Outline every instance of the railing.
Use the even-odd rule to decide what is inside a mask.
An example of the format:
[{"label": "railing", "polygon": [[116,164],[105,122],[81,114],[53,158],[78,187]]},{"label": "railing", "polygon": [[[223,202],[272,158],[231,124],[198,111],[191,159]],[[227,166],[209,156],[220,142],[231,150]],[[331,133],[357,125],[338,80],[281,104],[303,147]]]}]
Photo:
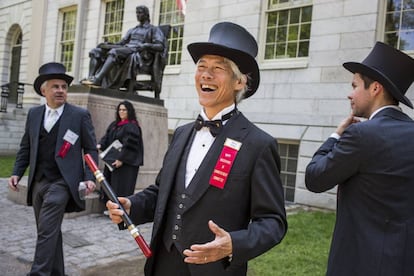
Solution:
[{"label": "railing", "polygon": [[1,86],[1,99],[0,112],[7,112],[7,106],[9,94],[9,83],[2,85]]},{"label": "railing", "polygon": [[[1,85],[1,99],[0,112],[7,112],[7,107],[10,94],[10,87],[11,83],[7,83],[3,85]],[[23,101],[24,87],[26,83],[17,82],[17,93],[16,108],[23,108]]]}]

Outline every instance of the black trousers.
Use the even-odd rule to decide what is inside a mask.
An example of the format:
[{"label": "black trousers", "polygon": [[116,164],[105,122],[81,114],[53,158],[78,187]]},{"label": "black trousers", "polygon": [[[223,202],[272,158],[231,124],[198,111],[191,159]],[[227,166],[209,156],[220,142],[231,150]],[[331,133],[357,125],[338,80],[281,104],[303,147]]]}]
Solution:
[{"label": "black trousers", "polygon": [[37,239],[34,259],[30,273],[28,275],[45,275],[61,276],[65,275],[64,270],[64,265],[62,239],[61,225],[63,220],[66,206],[70,198],[70,191],[68,185],[61,179],[50,182],[44,178],[39,181],[34,183],[32,198],[37,228]]}]

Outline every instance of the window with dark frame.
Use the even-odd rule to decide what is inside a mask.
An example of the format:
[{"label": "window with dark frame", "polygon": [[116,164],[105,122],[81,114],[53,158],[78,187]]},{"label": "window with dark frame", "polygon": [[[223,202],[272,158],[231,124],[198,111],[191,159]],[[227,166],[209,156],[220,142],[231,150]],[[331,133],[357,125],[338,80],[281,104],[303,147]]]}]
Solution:
[{"label": "window with dark frame", "polygon": [[264,59],[269,60],[295,58],[308,57],[312,15],[312,1],[282,0],[268,0],[268,4],[266,12],[266,33],[264,53]]},{"label": "window with dark frame", "polygon": [[279,143],[278,144],[278,148],[281,161],[281,172],[280,174],[284,190],[285,196],[285,201],[294,202],[295,194],[295,188],[297,169],[299,149],[299,145],[295,144]]},{"label": "window with dark frame", "polygon": [[76,29],[76,24],[77,10],[78,9],[74,8],[69,10],[63,11],[62,16],[62,27],[60,43],[60,61],[66,68],[68,72],[72,72],[73,57]]},{"label": "window with dark frame", "polygon": [[124,12],[124,0],[116,0],[114,1],[110,1],[106,2],[105,14],[104,29],[103,37],[102,38],[104,42],[108,42],[113,43],[120,41],[122,37],[122,32]]},{"label": "window with dark frame", "polygon": [[404,51],[414,51],[414,0],[387,0],[387,4],[385,21],[384,40],[385,43],[398,49]]},{"label": "window with dark frame", "polygon": [[184,14],[183,10],[180,10],[177,4],[177,0],[161,0],[160,2],[159,21],[159,25],[163,25],[167,24],[171,26],[170,36],[168,40],[169,44],[169,48],[167,65],[180,65],[181,61],[183,41],[184,23],[185,14]]}]

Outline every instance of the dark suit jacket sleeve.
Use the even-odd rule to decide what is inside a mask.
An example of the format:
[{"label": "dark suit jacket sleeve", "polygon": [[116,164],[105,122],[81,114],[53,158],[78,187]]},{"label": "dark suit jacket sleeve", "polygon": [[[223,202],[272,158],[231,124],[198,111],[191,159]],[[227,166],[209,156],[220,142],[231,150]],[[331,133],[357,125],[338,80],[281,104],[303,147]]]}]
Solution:
[{"label": "dark suit jacket sleeve", "polygon": [[[161,168],[157,176],[154,184],[149,186],[142,191],[128,197],[131,202],[131,206],[130,217],[132,221],[136,224],[142,224],[147,222],[151,222],[154,220],[156,205],[158,200],[159,190],[159,186],[161,178],[162,173],[164,169]],[[174,132],[172,141],[176,141],[176,138],[182,130],[180,127]],[[166,158],[173,147],[171,144],[170,144],[164,157],[163,166],[164,164]]]},{"label": "dark suit jacket sleeve", "polygon": [[306,186],[310,191],[317,192],[324,192],[334,187],[338,184],[344,183],[346,180],[357,172],[362,160],[367,157],[367,152],[369,140],[365,136],[365,140],[357,124],[355,124],[348,127],[341,136],[339,140],[332,138],[328,138],[316,152],[306,169],[305,180]]},{"label": "dark suit jacket sleeve", "polygon": [[128,197],[131,202],[131,206],[130,217],[132,221],[136,224],[142,224],[148,222],[152,222],[154,218],[154,212],[156,207],[156,203],[158,198],[158,184],[161,170],[156,179],[156,184],[151,185],[146,188],[142,191]]},{"label": "dark suit jacket sleeve", "polygon": [[21,141],[19,150],[16,156],[16,159],[13,170],[12,175],[16,175],[20,177],[22,177],[23,176],[25,171],[29,164],[30,160],[30,142],[29,125],[30,125],[29,121],[31,116],[31,111],[33,110],[29,110],[28,115],[26,121],[25,130],[22,138]]},{"label": "dark suit jacket sleeve", "polygon": [[267,145],[260,147],[261,151],[255,161],[255,165],[252,172],[250,181],[251,183],[250,209],[251,222],[246,229],[230,232],[233,246],[233,260],[230,266],[244,263],[268,250],[277,244],[281,242],[287,231],[287,223],[285,211],[283,186],[280,177],[280,158],[278,153],[276,140],[272,139],[267,141]]},{"label": "dark suit jacket sleeve", "polygon": [[[164,169],[161,168],[155,180],[155,184],[149,186],[143,190],[128,197],[131,202],[131,206],[130,217],[132,221],[136,224],[141,224],[154,221],[156,205],[158,200],[160,180]],[[172,141],[175,141],[175,139],[179,134],[182,130],[182,128],[179,128],[174,132]],[[172,146],[170,145],[167,150],[164,159],[163,166],[165,161],[165,160],[171,150]]]}]

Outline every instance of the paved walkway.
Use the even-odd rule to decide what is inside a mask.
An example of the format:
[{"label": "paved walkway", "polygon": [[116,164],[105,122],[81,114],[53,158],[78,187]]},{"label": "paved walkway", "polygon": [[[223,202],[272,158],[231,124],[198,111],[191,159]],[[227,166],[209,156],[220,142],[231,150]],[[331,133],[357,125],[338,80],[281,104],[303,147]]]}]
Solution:
[{"label": "paved walkway", "polygon": [[[108,217],[101,214],[91,214],[72,218],[65,218],[62,225],[65,266],[66,274],[71,276],[108,275],[143,275],[143,266],[145,259],[132,236],[126,231],[119,231],[117,226],[110,221]],[[17,204],[7,199],[8,189],[6,179],[0,179],[0,207],[1,213],[0,236],[0,276],[24,276],[30,269],[30,265],[33,259],[36,237],[35,221],[32,207]],[[151,224],[139,226],[142,233],[147,242],[149,242],[151,233]]]},{"label": "paved walkway", "polygon": [[[69,218],[64,218],[62,226],[65,266],[65,271],[68,276],[120,276],[126,275],[143,276],[143,268],[145,259],[132,236],[126,231],[119,231],[117,226],[110,221],[108,217],[101,214],[91,214]],[[6,179],[0,179],[0,210],[1,215],[0,234],[0,276],[22,276],[29,272],[34,253],[36,238],[35,220],[32,207],[17,204],[7,198],[8,188]],[[150,241],[152,224],[146,224],[139,227],[146,241]],[[286,207],[288,214],[300,209],[308,208],[289,203]]]}]

